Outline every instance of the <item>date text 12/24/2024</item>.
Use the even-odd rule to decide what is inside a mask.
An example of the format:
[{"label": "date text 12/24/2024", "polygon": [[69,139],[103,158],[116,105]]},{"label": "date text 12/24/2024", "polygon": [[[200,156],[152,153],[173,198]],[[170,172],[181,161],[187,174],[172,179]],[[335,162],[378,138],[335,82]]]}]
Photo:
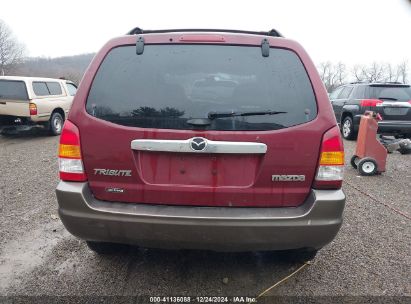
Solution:
[{"label": "date text 12/24/2024", "polygon": [[197,296],[193,297],[187,296],[155,296],[150,298],[150,303],[256,303],[257,301],[255,297],[241,296],[225,297],[227,296]]}]

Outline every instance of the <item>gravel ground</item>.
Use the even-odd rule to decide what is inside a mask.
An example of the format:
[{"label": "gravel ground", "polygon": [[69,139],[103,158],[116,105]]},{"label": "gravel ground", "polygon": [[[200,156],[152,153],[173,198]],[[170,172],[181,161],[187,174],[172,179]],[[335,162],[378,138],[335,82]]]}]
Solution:
[{"label": "gravel ground", "polygon": [[[7,296],[40,295],[199,295],[246,295],[255,296],[302,265],[283,261],[276,254],[258,253],[246,253],[242,254],[187,251],[172,251],[132,248],[127,252],[115,256],[99,257],[88,250],[85,244],[69,234],[64,228],[57,215],[54,190],[58,182],[56,156],[58,138],[46,136],[40,132],[14,137],[0,137],[0,295]],[[385,174],[373,177],[360,177],[355,170],[347,165],[344,188],[347,198],[344,224],[336,239],[319,253],[313,263],[281,285],[270,291],[269,295],[300,296],[411,296],[410,272],[411,210],[411,155],[401,155],[397,152],[388,156],[388,168]],[[356,142],[345,142],[347,160],[352,154]]]}]

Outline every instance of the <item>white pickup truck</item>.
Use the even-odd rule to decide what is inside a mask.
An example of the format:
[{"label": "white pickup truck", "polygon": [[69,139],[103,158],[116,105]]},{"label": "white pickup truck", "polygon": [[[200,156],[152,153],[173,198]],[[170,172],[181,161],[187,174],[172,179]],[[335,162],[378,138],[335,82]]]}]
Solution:
[{"label": "white pickup truck", "polygon": [[72,101],[77,89],[76,85],[70,81],[60,79],[29,77],[7,76],[0,76],[0,132],[4,133],[17,130],[27,130],[38,126],[49,129],[51,135],[60,135],[63,124],[71,107]]}]

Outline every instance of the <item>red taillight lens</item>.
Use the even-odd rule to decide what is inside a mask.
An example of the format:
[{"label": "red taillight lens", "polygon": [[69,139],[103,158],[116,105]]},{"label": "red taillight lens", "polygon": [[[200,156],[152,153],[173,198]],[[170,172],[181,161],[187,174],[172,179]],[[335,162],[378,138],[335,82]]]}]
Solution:
[{"label": "red taillight lens", "polygon": [[60,140],[58,158],[59,156],[59,171],[60,179],[66,181],[86,181],[87,179],[85,174],[81,156],[80,139],[79,130],[73,123],[66,119],[61,135]]},{"label": "red taillight lens", "polygon": [[375,107],[379,104],[382,104],[383,102],[383,101],[376,99],[363,99],[365,100],[361,100],[360,105],[363,107]]},{"label": "red taillight lens", "polygon": [[340,189],[342,185],[343,174],[344,168],[344,153],[343,144],[339,130],[337,126],[335,126],[324,134],[322,141],[321,148],[319,163],[316,177],[313,185],[315,189]]},{"label": "red taillight lens", "polygon": [[37,107],[35,103],[29,103],[29,111],[30,115],[37,115]]}]

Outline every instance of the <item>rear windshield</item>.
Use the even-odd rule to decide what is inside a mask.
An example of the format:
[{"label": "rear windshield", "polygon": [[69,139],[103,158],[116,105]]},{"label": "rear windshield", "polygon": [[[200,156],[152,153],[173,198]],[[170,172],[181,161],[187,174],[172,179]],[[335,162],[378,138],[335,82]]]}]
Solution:
[{"label": "rear windshield", "polygon": [[411,100],[411,88],[408,86],[378,86],[372,85],[374,86],[370,86],[370,98],[376,99],[380,99],[384,100],[384,99],[392,101],[407,101]]},{"label": "rear windshield", "polygon": [[0,80],[0,99],[19,100],[28,100],[28,96],[26,86],[24,82],[23,81],[5,80]]},{"label": "rear windshield", "polygon": [[261,56],[261,47],[208,45],[146,45],[142,55],[136,55],[136,46],[124,46],[113,49],[106,57],[95,76],[87,101],[87,112],[96,117],[118,124],[143,128],[184,129],[195,128],[186,122],[195,118],[207,118],[210,112],[225,113],[233,112],[238,113],[274,111],[287,112],[275,115],[256,115],[236,117],[215,117],[205,129],[212,130],[274,130],[304,123],[315,118],[317,114],[316,101],[310,81],[304,67],[299,58],[294,52],[285,49],[271,48],[269,57]]}]

